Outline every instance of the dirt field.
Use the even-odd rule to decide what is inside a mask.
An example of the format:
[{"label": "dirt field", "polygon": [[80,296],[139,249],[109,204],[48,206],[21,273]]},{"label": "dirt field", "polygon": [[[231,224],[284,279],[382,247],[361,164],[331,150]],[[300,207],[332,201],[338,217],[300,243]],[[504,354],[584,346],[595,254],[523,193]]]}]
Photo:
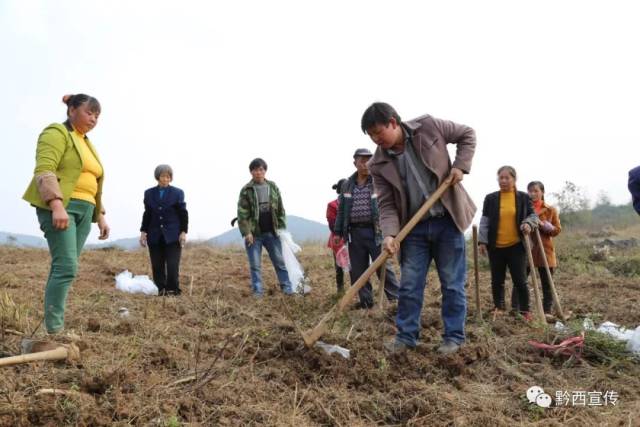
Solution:
[{"label": "dirt field", "polygon": [[[620,426],[640,425],[640,365],[626,357],[599,357],[587,347],[581,360],[545,356],[528,345],[530,338],[551,343],[557,333],[510,316],[491,320],[490,278],[485,270],[481,275],[481,294],[485,323],[474,323],[473,286],[469,286],[468,342],[456,356],[438,356],[435,349],[440,342],[439,285],[432,275],[422,319],[422,342],[416,351],[400,357],[386,357],[381,342],[394,333],[393,310],[351,311],[336,321],[324,341],[351,349],[350,359],[307,348],[283,309],[283,302],[304,329],[314,326],[335,301],[332,259],[321,245],[305,247],[301,256],[313,288],[311,295],[283,299],[275,289],[273,269],[267,261],[263,273],[269,291],[261,301],[250,296],[247,262],[243,251],[188,247],[182,261],[182,297],[166,298],[124,294],[114,289],[114,276],[125,268],[142,275],[150,271],[146,252],[88,251],[82,255],[79,276],[69,296],[66,327],[80,336],[81,362],[72,364],[47,362],[0,368],[0,425],[159,425],[235,425],[355,426],[392,425],[511,426],[515,425]],[[579,236],[562,243],[565,250],[556,279],[565,309],[571,309],[578,319],[589,315],[598,323],[608,320],[631,327],[640,325],[640,278],[613,275],[605,264],[567,255]],[[20,338],[9,330],[30,333],[42,319],[43,286],[48,272],[48,252],[0,247],[0,297],[6,295],[2,317],[0,356],[20,353]],[[616,392],[616,404],[542,408],[527,401],[525,391],[536,384],[555,398],[557,391]],[[43,387],[66,390],[67,395],[36,395]],[[120,318],[118,308],[127,307],[130,317]],[[193,296],[188,296],[191,277],[193,281]],[[34,336],[43,335],[41,327]]]}]

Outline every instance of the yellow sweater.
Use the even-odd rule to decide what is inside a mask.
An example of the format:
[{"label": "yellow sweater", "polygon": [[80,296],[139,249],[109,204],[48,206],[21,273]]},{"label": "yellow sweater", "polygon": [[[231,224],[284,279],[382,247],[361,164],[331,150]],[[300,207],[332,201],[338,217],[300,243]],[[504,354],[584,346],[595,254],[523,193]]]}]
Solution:
[{"label": "yellow sweater", "polygon": [[71,195],[71,198],[83,200],[91,203],[95,205],[96,203],[95,197],[97,193],[98,189],[97,179],[102,176],[103,170],[101,166],[87,144],[83,135],[74,130],[71,134],[75,142],[79,148],[83,166],[82,170],[75,187]]},{"label": "yellow sweater", "polygon": [[515,191],[510,191],[506,192],[500,191],[500,208],[497,234],[496,247],[501,248],[512,246],[520,241],[518,230],[518,226],[516,223],[516,210]]}]

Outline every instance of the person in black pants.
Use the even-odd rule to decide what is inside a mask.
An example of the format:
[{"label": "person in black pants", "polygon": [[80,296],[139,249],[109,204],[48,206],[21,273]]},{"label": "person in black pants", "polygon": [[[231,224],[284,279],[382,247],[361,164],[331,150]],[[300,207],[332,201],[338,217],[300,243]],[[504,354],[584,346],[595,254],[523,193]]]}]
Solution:
[{"label": "person in black pants", "polygon": [[491,280],[494,305],[494,314],[502,314],[506,310],[504,285],[507,266],[514,286],[518,296],[519,311],[527,321],[531,319],[529,304],[529,294],[527,278],[527,257],[522,240],[538,226],[538,218],[534,211],[532,203],[527,193],[516,190],[516,170],[510,166],[503,166],[498,171],[498,179],[500,191],[488,194],[484,200],[482,216],[479,229],[479,240],[480,251],[484,256],[488,252],[491,270]]},{"label": "person in black pants", "polygon": [[142,247],[148,246],[153,274],[153,279],[159,291],[159,295],[179,295],[181,291],[179,285],[179,267],[182,247],[184,247],[188,230],[188,213],[184,199],[184,192],[180,189],[169,185],[173,178],[172,168],[168,165],[160,165],[155,168],[154,177],[159,182],[157,186],[147,189],[144,194],[144,211],[142,219],[140,242]]},{"label": "person in black pants", "polygon": [[[336,245],[334,240],[335,224],[337,216],[339,199],[337,198],[328,203],[326,213],[327,220],[330,231],[330,235],[328,243],[328,247],[332,249],[332,253],[336,275],[336,284],[338,293],[344,293],[344,270],[338,263],[336,256],[337,252],[344,244],[341,239]],[[332,186],[332,189],[336,190],[337,195],[339,196],[343,185],[346,179],[340,179],[337,183]]]},{"label": "person in black pants", "polygon": [[[356,172],[343,183],[339,197],[338,212],[334,227],[334,243],[338,245],[341,239],[347,241],[351,266],[350,277],[352,286],[370,265],[371,260],[375,260],[381,253],[382,233],[380,226],[380,218],[378,202],[378,198],[373,186],[373,180],[369,172],[367,164],[373,154],[367,148],[361,148],[356,150],[353,156]],[[389,301],[398,301],[399,284],[389,260],[385,264],[386,274],[384,286],[385,295]],[[368,282],[359,292],[359,302],[355,309],[368,309],[374,306],[372,285]],[[377,274],[380,278],[380,269]]]}]

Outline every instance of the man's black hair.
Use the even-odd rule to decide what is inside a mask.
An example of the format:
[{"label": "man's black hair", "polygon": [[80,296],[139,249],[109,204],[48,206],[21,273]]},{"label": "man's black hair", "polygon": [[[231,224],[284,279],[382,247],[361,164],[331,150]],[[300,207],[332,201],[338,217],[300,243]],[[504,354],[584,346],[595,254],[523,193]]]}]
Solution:
[{"label": "man's black hair", "polygon": [[401,118],[394,108],[389,104],[382,102],[375,102],[366,109],[361,120],[361,128],[363,133],[367,133],[367,130],[379,124],[386,126],[390,123],[391,118],[394,118],[398,124],[401,123]]},{"label": "man's black hair", "polygon": [[265,172],[267,169],[267,163],[261,158],[254,158],[256,159],[252,160],[249,166],[249,170],[252,171],[260,167],[264,168]]}]

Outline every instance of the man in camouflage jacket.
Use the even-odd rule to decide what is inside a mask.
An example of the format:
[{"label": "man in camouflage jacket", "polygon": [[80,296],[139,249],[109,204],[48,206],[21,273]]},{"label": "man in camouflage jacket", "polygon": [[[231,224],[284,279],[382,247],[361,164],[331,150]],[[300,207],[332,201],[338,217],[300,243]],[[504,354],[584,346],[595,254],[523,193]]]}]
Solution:
[{"label": "man in camouflage jacket", "polygon": [[244,186],[240,192],[237,209],[238,225],[243,238],[250,266],[252,291],[256,297],[261,297],[263,293],[261,270],[262,247],[265,247],[274,266],[281,289],[286,294],[292,294],[293,290],[283,258],[281,242],[278,236],[278,230],[286,229],[286,217],[279,189],[275,183],[265,179],[267,165],[264,160],[257,158],[250,163],[249,168],[253,179]]}]

